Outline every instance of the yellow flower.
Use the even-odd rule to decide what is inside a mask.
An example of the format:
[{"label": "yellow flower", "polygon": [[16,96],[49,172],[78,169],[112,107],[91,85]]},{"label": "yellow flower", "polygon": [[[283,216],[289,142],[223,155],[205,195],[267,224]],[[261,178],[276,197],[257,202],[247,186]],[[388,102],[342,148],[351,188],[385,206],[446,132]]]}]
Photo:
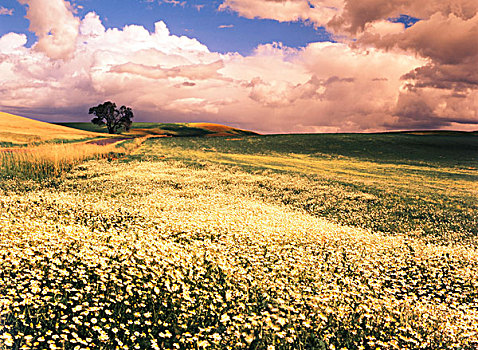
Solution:
[{"label": "yellow flower", "polygon": [[206,348],[207,347],[210,345],[208,341],[204,340],[202,340],[197,343],[198,347]]}]

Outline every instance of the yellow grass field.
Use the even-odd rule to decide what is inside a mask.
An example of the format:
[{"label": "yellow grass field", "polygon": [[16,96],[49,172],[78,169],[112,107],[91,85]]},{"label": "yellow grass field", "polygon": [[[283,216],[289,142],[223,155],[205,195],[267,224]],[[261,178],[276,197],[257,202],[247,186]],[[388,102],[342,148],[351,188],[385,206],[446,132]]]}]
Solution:
[{"label": "yellow grass field", "polygon": [[187,125],[191,127],[204,129],[214,133],[212,136],[230,136],[235,134],[235,129],[231,127],[225,125],[210,123],[188,123]]},{"label": "yellow grass field", "polygon": [[80,130],[43,122],[11,114],[0,112],[0,142],[16,144],[24,144],[37,143],[55,140],[78,140],[106,136],[103,134]]},{"label": "yellow grass field", "polygon": [[87,159],[98,158],[103,158],[121,152],[117,149],[115,144],[111,144],[104,146],[99,146],[94,144],[76,143],[71,144],[45,144],[33,147],[29,147],[24,149],[16,149],[12,151],[0,152],[0,172],[7,177],[23,177],[41,179],[39,178],[58,177],[65,171],[69,170],[75,165]]},{"label": "yellow grass field", "polygon": [[7,146],[0,148],[0,175],[5,178],[23,178],[38,179],[57,178],[64,172],[69,170],[75,165],[88,159],[113,158],[126,154],[140,145],[148,136],[141,137],[125,142],[125,138],[112,138],[108,135],[65,127],[38,121],[5,113],[0,113],[0,142]]}]

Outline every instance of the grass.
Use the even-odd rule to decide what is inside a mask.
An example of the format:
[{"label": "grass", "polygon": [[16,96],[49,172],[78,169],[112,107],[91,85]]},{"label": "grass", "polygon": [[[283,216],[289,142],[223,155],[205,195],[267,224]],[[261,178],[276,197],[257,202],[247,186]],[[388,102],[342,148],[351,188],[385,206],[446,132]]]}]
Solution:
[{"label": "grass", "polygon": [[[249,171],[272,171],[285,175],[280,181],[265,180],[255,184],[255,193],[268,200],[294,207],[341,224],[352,225],[381,232],[420,235],[433,242],[446,235],[451,240],[465,241],[476,238],[478,231],[478,207],[476,199],[478,192],[476,185],[478,181],[478,144],[475,136],[463,136],[439,137],[393,135],[292,135],[251,137],[239,140],[215,139],[196,140],[192,139],[150,140],[137,157],[147,159],[153,155],[162,155],[169,159],[186,161],[192,164],[213,163],[227,167],[238,166]],[[384,145],[375,162],[371,158],[371,152],[385,138],[394,148]],[[426,148],[422,145],[440,145],[441,141],[447,146],[454,141],[456,157],[443,146]]]},{"label": "grass", "polygon": [[146,137],[137,137],[133,140],[120,142],[104,146],[95,145],[93,141],[105,140],[105,134],[98,133],[99,129],[81,130],[61,126],[0,112],[0,149],[0,171],[0,178],[26,178],[38,180],[45,180],[58,177],[79,163],[88,159],[109,158],[124,154],[139,146],[144,141]]},{"label": "grass", "polygon": [[167,142],[170,147],[176,145],[181,148],[195,150],[217,150],[224,153],[247,155],[269,155],[273,154],[288,155],[292,154],[308,156],[316,158],[335,159],[343,157],[379,163],[421,165],[426,164],[439,167],[476,167],[478,160],[478,135],[474,133],[453,133],[449,134],[435,133],[423,135],[414,135],[395,133],[388,134],[335,134],[274,135],[258,137],[240,138],[229,140],[216,139],[198,140],[192,139],[188,140],[176,139]]},{"label": "grass", "polygon": [[17,147],[23,147],[27,145],[25,144],[21,144],[10,142],[0,142],[0,148],[4,148]]},{"label": "grass", "polygon": [[84,143],[80,144],[76,143],[71,144],[67,143],[63,144],[43,144],[35,146],[27,147],[11,151],[0,152],[0,179],[5,178],[19,178],[41,180],[58,177],[65,172],[70,170],[76,165],[88,159],[113,158],[125,153],[128,147],[126,144],[123,151],[115,144],[100,146]]},{"label": "grass", "polygon": [[[204,123],[156,123],[136,122],[132,124],[130,132],[124,134],[139,135],[159,135],[181,137],[190,137],[224,135],[235,136],[233,135],[245,136],[256,134],[249,131],[237,129],[221,125]],[[86,131],[107,133],[107,130],[105,126],[98,126],[91,123],[56,123],[59,125]]]},{"label": "grass", "polygon": [[66,122],[62,123],[56,123],[56,125],[64,126],[67,127],[79,130],[94,132],[103,133],[108,133],[107,127],[105,126],[99,126],[94,124],[90,122]]},{"label": "grass", "polygon": [[[27,349],[253,349],[263,350],[331,349],[475,349],[478,345],[478,317],[477,162],[473,160],[476,143],[469,135],[436,135],[442,139],[400,134],[396,135],[301,135],[233,138],[163,138],[125,141],[122,147],[131,147],[124,159],[96,159],[77,164],[53,187],[19,178],[0,180],[0,348]],[[396,150],[383,146],[375,161],[372,149],[386,139]],[[441,142],[459,145],[452,153],[439,146]],[[421,147],[430,142],[437,147]]]},{"label": "grass", "polygon": [[69,128],[18,116],[6,113],[0,112],[0,142],[4,143],[2,146],[9,145],[41,143],[57,139],[61,139],[62,141],[77,140],[104,136],[102,135],[91,132]]},{"label": "grass", "polygon": [[203,136],[211,134],[211,132],[203,128],[191,127],[186,124],[174,123],[135,123],[132,127],[132,131],[145,129],[147,132],[156,133],[173,136],[184,136],[188,137],[195,136]]}]

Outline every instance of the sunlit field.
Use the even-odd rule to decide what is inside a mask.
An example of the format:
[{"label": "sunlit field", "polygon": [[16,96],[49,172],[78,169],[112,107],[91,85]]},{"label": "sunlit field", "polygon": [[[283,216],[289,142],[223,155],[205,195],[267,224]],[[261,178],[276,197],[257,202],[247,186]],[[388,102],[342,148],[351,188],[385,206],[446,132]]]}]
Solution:
[{"label": "sunlit field", "polygon": [[0,179],[32,179],[42,181],[51,181],[55,182],[61,178],[61,175],[70,170],[76,165],[84,161],[94,159],[117,159],[126,156],[139,147],[148,137],[147,136],[130,139],[117,139],[95,140],[87,142],[57,143],[50,144],[48,143],[32,146],[27,146],[23,148],[0,148]]},{"label": "sunlit field", "polygon": [[223,138],[149,138],[116,158],[87,160],[63,171],[53,182],[5,175],[0,181],[0,348],[10,349],[428,349],[476,349],[478,345],[478,144],[476,135],[296,135]]},{"label": "sunlit field", "polygon": [[0,172],[3,178],[20,178],[49,179],[60,176],[64,172],[69,170],[74,166],[83,161],[88,159],[114,157],[116,151],[120,151],[113,145],[100,147],[94,144],[50,144],[33,147],[27,147],[23,149],[17,149],[9,151],[0,151]]},{"label": "sunlit field", "polygon": [[106,135],[86,130],[79,130],[44,122],[6,113],[0,111],[0,147],[23,146],[30,145],[34,143],[53,142],[70,142],[105,137]]}]

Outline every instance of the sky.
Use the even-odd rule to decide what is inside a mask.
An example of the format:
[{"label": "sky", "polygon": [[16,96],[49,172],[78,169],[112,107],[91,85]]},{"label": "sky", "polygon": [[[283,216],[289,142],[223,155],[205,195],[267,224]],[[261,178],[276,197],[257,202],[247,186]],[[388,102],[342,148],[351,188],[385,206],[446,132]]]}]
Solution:
[{"label": "sky", "polygon": [[284,0],[71,0],[0,0],[0,110],[46,121],[89,121],[88,108],[108,100],[132,107],[137,121],[166,122],[215,122],[265,133],[352,132],[440,129],[478,131],[478,2],[474,0]]}]

